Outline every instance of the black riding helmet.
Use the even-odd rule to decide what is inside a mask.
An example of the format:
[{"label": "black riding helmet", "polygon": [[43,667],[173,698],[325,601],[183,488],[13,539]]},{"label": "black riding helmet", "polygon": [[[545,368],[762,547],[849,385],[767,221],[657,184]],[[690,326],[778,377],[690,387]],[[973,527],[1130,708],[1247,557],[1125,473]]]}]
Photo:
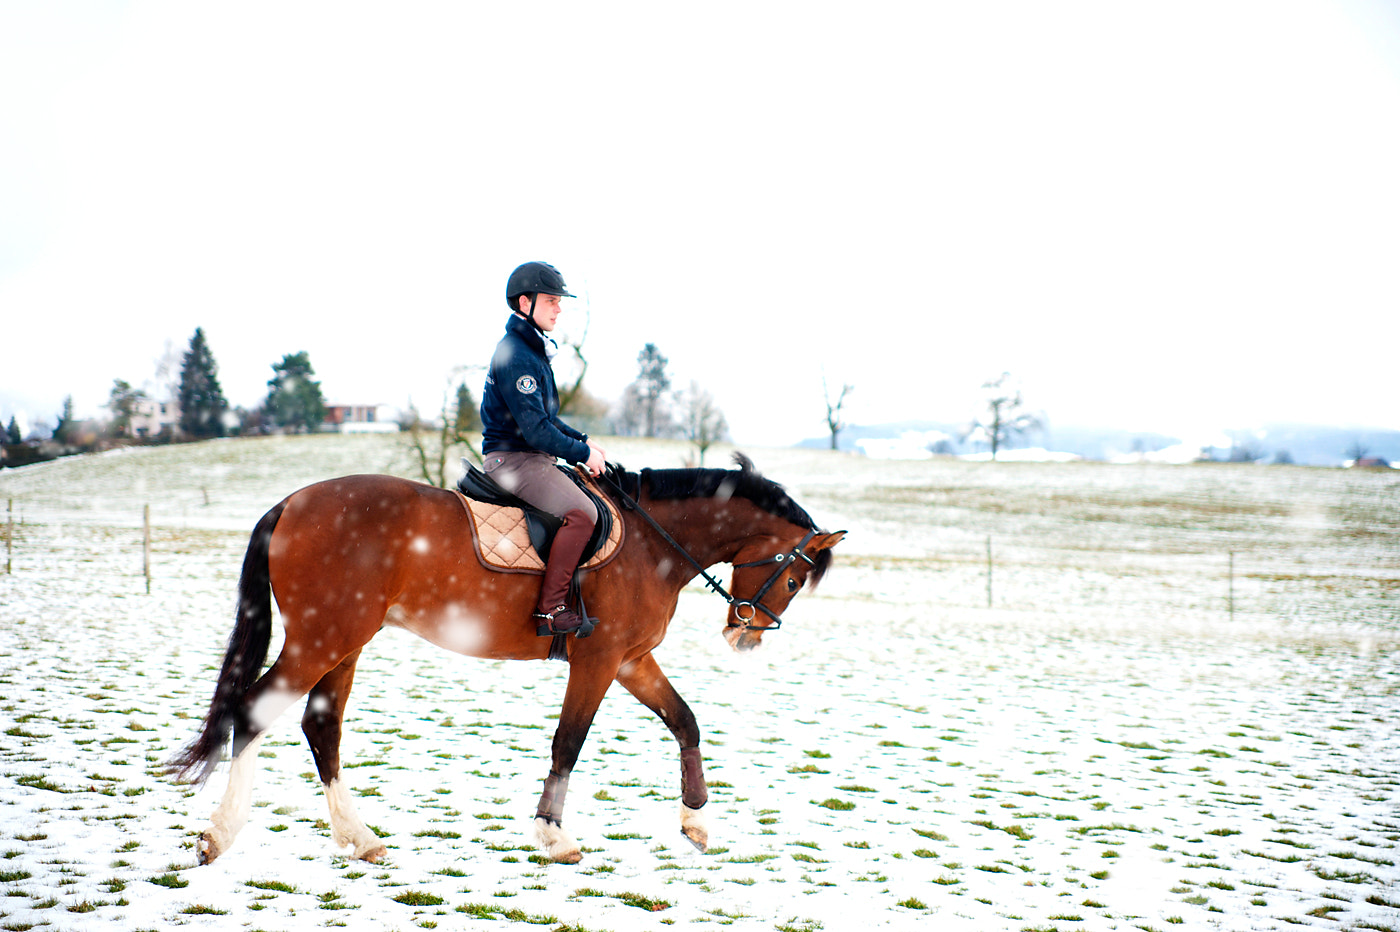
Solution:
[{"label": "black riding helmet", "polygon": [[507,300],[513,311],[518,309],[514,300],[523,294],[536,294],[541,293],[567,297],[576,297],[568,292],[562,276],[554,266],[544,262],[532,261],[520,265],[510,274],[507,285]]}]

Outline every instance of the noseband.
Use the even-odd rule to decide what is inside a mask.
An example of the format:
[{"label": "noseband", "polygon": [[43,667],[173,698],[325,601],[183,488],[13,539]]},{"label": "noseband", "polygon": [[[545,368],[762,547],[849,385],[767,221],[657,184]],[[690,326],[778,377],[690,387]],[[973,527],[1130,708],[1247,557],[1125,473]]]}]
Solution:
[{"label": "noseband", "polygon": [[[762,599],[787,568],[799,558],[809,565],[815,565],[815,561],[803,550],[817,534],[816,530],[808,531],[801,541],[789,551],[779,553],[761,560],[732,565],[735,570],[763,566],[772,563],[777,564],[773,572],[750,600],[740,600],[733,595],[692,556],[605,472],[598,477],[605,480],[620,497],[625,508],[642,516],[661,537],[686,559],[705,581],[707,587],[723,598],[732,607],[735,621],[725,623],[728,629],[769,631],[778,630],[782,623],[780,616],[763,604]],[[772,620],[772,625],[759,626],[752,623],[760,610]],[[747,618],[743,613],[744,608],[748,610]]]},{"label": "noseband", "polygon": [[[786,553],[779,553],[763,560],[732,565],[735,570],[776,563],[777,567],[751,600],[737,600],[720,586],[707,578],[712,587],[731,604],[737,624],[727,623],[726,627],[744,630],[754,629],[768,631],[781,628],[781,618],[760,601],[790,564],[800,558],[810,566],[815,564],[812,558],[804,552],[804,548],[816,535],[817,531],[809,531],[799,543]],[[756,626],[751,624],[759,610],[772,619],[772,624],[767,626]],[[747,617],[742,614],[744,607],[750,611]]]}]

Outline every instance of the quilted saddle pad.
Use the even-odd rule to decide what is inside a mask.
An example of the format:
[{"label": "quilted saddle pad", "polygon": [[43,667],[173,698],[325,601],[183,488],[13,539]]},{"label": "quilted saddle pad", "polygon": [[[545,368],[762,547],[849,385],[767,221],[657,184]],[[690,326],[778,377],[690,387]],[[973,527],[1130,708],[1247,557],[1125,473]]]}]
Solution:
[{"label": "quilted saddle pad", "polygon": [[[504,572],[543,573],[545,565],[530,541],[525,514],[522,508],[485,503],[456,493],[471,521],[474,548],[482,564],[491,569]],[[614,504],[607,499],[607,506],[612,513],[612,524],[608,538],[599,547],[597,552],[581,565],[580,569],[591,569],[603,566],[615,556],[623,540],[623,521]]]}]

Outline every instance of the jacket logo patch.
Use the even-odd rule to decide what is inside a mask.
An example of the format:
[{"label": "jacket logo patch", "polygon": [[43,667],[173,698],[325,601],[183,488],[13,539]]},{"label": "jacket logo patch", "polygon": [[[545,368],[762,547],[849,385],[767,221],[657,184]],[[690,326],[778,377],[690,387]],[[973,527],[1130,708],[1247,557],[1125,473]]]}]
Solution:
[{"label": "jacket logo patch", "polygon": [[538,387],[538,383],[534,377],[527,374],[519,377],[515,384],[518,391],[522,394],[528,395],[535,393]]}]

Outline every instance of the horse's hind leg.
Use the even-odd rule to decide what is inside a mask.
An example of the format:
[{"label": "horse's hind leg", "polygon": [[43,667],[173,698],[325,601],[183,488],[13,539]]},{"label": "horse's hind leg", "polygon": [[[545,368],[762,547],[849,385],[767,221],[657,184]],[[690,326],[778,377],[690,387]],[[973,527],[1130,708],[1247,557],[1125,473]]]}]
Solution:
[{"label": "horse's hind leg", "polygon": [[254,683],[236,713],[233,727],[232,750],[233,759],[227,789],[197,845],[198,863],[207,864],[229,849],[238,833],[247,822],[251,806],[251,792],[258,751],[266,729],[298,698],[305,693],[310,684],[298,686],[284,673],[284,660],[280,659]]},{"label": "horse's hind leg", "polygon": [[349,697],[359,651],[348,656],[334,669],[323,677],[311,690],[302,720],[302,728],[310,746],[328,803],[333,842],[340,848],[351,847],[353,856],[372,862],[379,862],[388,853],[379,838],[361,819],[340,777],[340,745],[344,712]]},{"label": "horse's hind leg", "polygon": [[680,745],[682,791],[680,809],[681,831],[699,850],[706,850],[708,842],[708,823],[701,811],[708,797],[699,748],[700,734],[698,724],[690,708],[670,684],[649,652],[644,657],[623,665],[616,678],[631,694],[656,714],[670,729]]}]

